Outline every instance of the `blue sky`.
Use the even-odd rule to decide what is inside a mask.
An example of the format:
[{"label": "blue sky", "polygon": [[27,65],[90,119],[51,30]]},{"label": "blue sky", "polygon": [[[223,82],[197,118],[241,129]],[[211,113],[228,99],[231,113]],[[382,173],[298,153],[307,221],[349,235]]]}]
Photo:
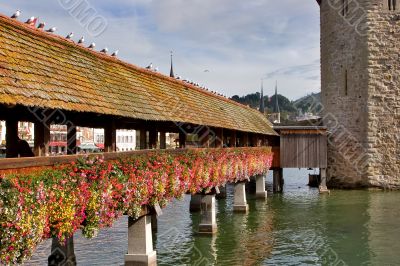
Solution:
[{"label": "blue sky", "polygon": [[[0,12],[9,15],[19,8],[22,12],[21,21],[34,16],[46,22],[47,26],[54,26],[58,28],[57,34],[66,35],[70,32],[74,32],[76,40],[85,35],[86,43],[95,42],[98,50],[107,47],[111,50],[119,50],[121,59],[140,66],[146,66],[151,62],[163,73],[168,74],[170,50],[174,51],[175,72],[184,78],[190,79],[229,96],[237,94],[242,95],[258,91],[260,87],[260,79],[264,78],[265,94],[273,93],[275,80],[278,80],[280,93],[292,99],[320,90],[319,49],[319,8],[315,0],[302,1],[298,0],[254,0],[248,1],[228,0],[132,0],[2,0],[0,4]],[[83,23],[62,6],[69,2],[78,4],[85,3],[94,9],[97,15],[107,22],[107,29],[98,36],[87,30]]]}]

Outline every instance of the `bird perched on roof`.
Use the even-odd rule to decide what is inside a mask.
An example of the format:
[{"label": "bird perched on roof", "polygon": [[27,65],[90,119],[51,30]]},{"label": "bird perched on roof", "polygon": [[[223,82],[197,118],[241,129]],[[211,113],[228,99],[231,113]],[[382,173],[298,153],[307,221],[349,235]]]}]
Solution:
[{"label": "bird perched on roof", "polygon": [[118,56],[119,50],[117,50],[113,53],[112,54],[111,56],[115,57]]},{"label": "bird perched on roof", "polygon": [[11,17],[12,19],[16,19],[21,15],[21,11],[19,10],[17,10]]},{"label": "bird perched on roof", "polygon": [[154,70],[156,72],[158,72],[159,68],[157,67],[155,67]]},{"label": "bird perched on roof", "polygon": [[44,29],[46,24],[43,22],[41,22],[40,24],[39,22],[38,29],[43,30]]},{"label": "bird perched on roof", "polygon": [[74,35],[74,33],[72,32],[70,33],[66,36],[66,39],[72,39],[72,38]]},{"label": "bird perched on roof", "polygon": [[78,44],[83,44],[85,40],[83,36],[79,39]]},{"label": "bird perched on roof", "polygon": [[55,27],[53,27],[49,29],[45,32],[53,33],[58,29]]},{"label": "bird perched on roof", "polygon": [[153,64],[151,63],[145,68],[148,69],[152,69],[153,68]]},{"label": "bird perched on roof", "polygon": [[37,18],[33,17],[32,17],[28,19],[25,23],[29,25],[30,26],[35,26],[37,22]]},{"label": "bird perched on roof", "polygon": [[99,52],[101,52],[106,54],[108,52],[108,48],[106,47]]},{"label": "bird perched on roof", "polygon": [[91,43],[88,47],[90,49],[94,49],[96,45],[95,43]]}]

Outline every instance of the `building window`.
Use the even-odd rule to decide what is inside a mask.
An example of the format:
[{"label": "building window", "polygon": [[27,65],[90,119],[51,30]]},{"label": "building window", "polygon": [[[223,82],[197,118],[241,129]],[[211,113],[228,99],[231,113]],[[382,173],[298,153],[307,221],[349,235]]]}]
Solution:
[{"label": "building window", "polygon": [[396,0],[388,0],[388,6],[389,10],[396,10]]}]

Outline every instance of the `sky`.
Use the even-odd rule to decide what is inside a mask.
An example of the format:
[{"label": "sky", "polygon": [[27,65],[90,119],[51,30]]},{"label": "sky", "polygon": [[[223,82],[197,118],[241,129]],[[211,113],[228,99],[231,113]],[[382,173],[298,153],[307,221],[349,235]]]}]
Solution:
[{"label": "sky", "polygon": [[[169,75],[170,59],[170,50],[174,55],[174,68],[175,74],[203,85],[230,97],[234,95],[243,95],[259,91],[262,78],[264,83],[264,93],[269,96],[274,92],[275,82],[278,82],[279,93],[293,100],[314,92],[320,92],[319,8],[315,0],[254,0],[248,1],[230,0],[64,0],[1,0],[0,5],[0,14],[12,15],[18,8],[22,13],[19,19],[25,21],[32,16],[39,17],[39,22],[46,22],[46,27],[57,27],[57,34],[64,36],[73,31],[76,42],[83,35],[86,43],[96,42],[96,49],[100,50],[106,47],[111,51],[119,50],[119,59],[144,67],[152,63],[162,73]],[[87,11],[87,18],[79,11]]]}]

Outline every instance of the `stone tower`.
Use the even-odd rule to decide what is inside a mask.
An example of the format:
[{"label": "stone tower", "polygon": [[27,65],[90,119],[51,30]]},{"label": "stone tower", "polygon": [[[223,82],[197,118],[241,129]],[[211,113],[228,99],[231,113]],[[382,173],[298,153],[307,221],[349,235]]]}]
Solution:
[{"label": "stone tower", "polygon": [[323,120],[330,132],[329,140],[327,177],[331,186],[336,187],[367,187],[400,188],[400,0],[391,0],[319,0],[321,16],[321,65]]}]

